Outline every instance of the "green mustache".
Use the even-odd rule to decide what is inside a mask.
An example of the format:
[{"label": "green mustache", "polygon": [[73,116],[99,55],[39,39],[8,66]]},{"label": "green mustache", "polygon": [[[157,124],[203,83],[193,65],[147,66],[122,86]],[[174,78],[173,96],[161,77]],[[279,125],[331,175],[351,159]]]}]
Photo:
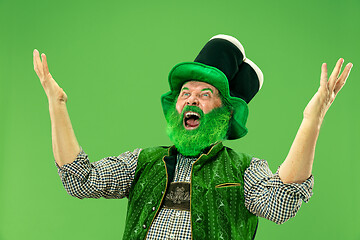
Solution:
[{"label": "green mustache", "polygon": [[204,113],[199,107],[195,106],[188,105],[186,106],[185,106],[181,114],[183,117],[186,111],[187,112],[189,111],[197,113],[201,116],[200,117],[201,119],[204,115]]},{"label": "green mustache", "polygon": [[[206,114],[197,106],[186,106],[183,110],[181,114],[178,113],[175,107],[168,111],[168,116],[166,116],[167,124],[167,132],[170,139],[173,142],[180,153],[185,156],[197,156],[206,148],[219,141],[226,139],[226,137],[229,125],[229,121],[231,117],[231,111],[226,107],[222,107],[216,108]],[[183,125],[183,121],[184,113],[188,111],[197,112],[200,116],[201,123],[198,128],[191,130],[186,130]]]}]

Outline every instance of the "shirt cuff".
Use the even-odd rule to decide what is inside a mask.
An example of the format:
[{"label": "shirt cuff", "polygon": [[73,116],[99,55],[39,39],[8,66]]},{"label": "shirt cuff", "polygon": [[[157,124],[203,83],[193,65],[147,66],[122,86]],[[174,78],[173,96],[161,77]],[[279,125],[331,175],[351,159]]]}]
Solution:
[{"label": "shirt cuff", "polygon": [[270,178],[267,184],[270,188],[271,186],[278,187],[282,187],[286,189],[289,194],[295,194],[299,196],[303,201],[307,203],[313,194],[312,190],[313,188],[314,182],[314,178],[312,174],[307,180],[306,180],[302,183],[283,183],[279,176],[278,171],[279,173],[279,168],[275,174],[274,174],[272,178]]},{"label": "shirt cuff", "polygon": [[59,176],[62,178],[67,176],[68,174],[73,175],[81,179],[85,179],[88,175],[91,168],[91,165],[89,161],[88,156],[83,150],[80,146],[80,151],[76,158],[73,162],[66,164],[60,167],[55,161],[55,164],[58,169]]}]

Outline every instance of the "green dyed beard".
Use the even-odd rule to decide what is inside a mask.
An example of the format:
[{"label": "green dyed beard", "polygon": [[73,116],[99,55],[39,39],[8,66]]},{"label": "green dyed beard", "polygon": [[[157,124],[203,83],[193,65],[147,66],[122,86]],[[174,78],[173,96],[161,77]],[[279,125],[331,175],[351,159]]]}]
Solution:
[{"label": "green dyed beard", "polygon": [[[225,139],[228,130],[231,113],[227,107],[222,107],[216,108],[206,114],[197,106],[186,106],[183,110],[181,114],[179,114],[174,106],[169,112],[167,116],[167,133],[170,139],[174,144],[180,153],[185,156],[197,156],[206,148],[217,142]],[[200,114],[200,120],[199,118],[200,125],[196,129],[190,130],[185,129],[183,122],[184,113],[188,111],[192,111]]]}]

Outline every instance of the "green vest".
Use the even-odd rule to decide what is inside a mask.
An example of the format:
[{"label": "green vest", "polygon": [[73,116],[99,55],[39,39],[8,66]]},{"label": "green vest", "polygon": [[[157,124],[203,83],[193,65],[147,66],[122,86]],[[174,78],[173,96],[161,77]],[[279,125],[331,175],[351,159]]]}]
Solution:
[{"label": "green vest", "polygon": [[[249,166],[251,160],[251,156],[244,154],[238,154],[231,149],[226,147],[220,142],[209,149],[206,154],[202,154],[193,165],[191,174],[190,195],[190,204],[192,239],[196,240],[203,239],[223,239],[227,240],[234,239],[253,239],[257,228],[258,218],[247,210],[244,203],[244,184],[243,177],[245,169]],[[177,152],[175,147],[155,147],[151,148],[143,149],[140,153],[134,179],[130,191],[126,225],[124,235],[124,239],[135,239],[133,240],[145,239],[151,225],[160,209],[163,200],[165,196],[167,187],[173,179],[176,163],[176,158]]]}]

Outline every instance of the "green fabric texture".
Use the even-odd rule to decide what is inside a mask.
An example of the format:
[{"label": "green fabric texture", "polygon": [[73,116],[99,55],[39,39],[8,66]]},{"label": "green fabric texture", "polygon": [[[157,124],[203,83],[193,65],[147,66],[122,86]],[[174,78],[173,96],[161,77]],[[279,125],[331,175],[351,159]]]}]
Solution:
[{"label": "green fabric texture", "polygon": [[168,79],[170,88],[170,91],[162,95],[161,99],[164,115],[167,116],[167,112],[173,105],[184,83],[191,80],[205,82],[210,84],[217,88],[223,97],[223,98],[233,109],[233,115],[230,121],[229,133],[227,139],[237,139],[246,135],[248,131],[245,125],[248,117],[248,107],[245,101],[240,98],[230,96],[228,80],[224,73],[218,69],[198,62],[184,62],[179,64],[178,64],[170,71]]},{"label": "green fabric texture", "polygon": [[[192,239],[252,239],[256,230],[258,218],[247,210],[244,203],[244,188],[243,175],[245,170],[249,165],[251,160],[251,156],[244,154],[239,154],[231,149],[226,147],[220,142],[213,146],[206,154],[202,154],[193,165],[191,177],[191,185],[190,189],[191,193],[190,207],[191,211]],[[124,239],[145,239],[148,231],[155,216],[160,209],[162,201],[166,193],[166,188],[168,184],[168,180],[172,182],[173,174],[169,169],[174,170],[175,159],[177,152],[174,147],[155,147],[142,150],[139,156],[138,164],[132,186],[130,191],[126,225],[124,235]]]}]

